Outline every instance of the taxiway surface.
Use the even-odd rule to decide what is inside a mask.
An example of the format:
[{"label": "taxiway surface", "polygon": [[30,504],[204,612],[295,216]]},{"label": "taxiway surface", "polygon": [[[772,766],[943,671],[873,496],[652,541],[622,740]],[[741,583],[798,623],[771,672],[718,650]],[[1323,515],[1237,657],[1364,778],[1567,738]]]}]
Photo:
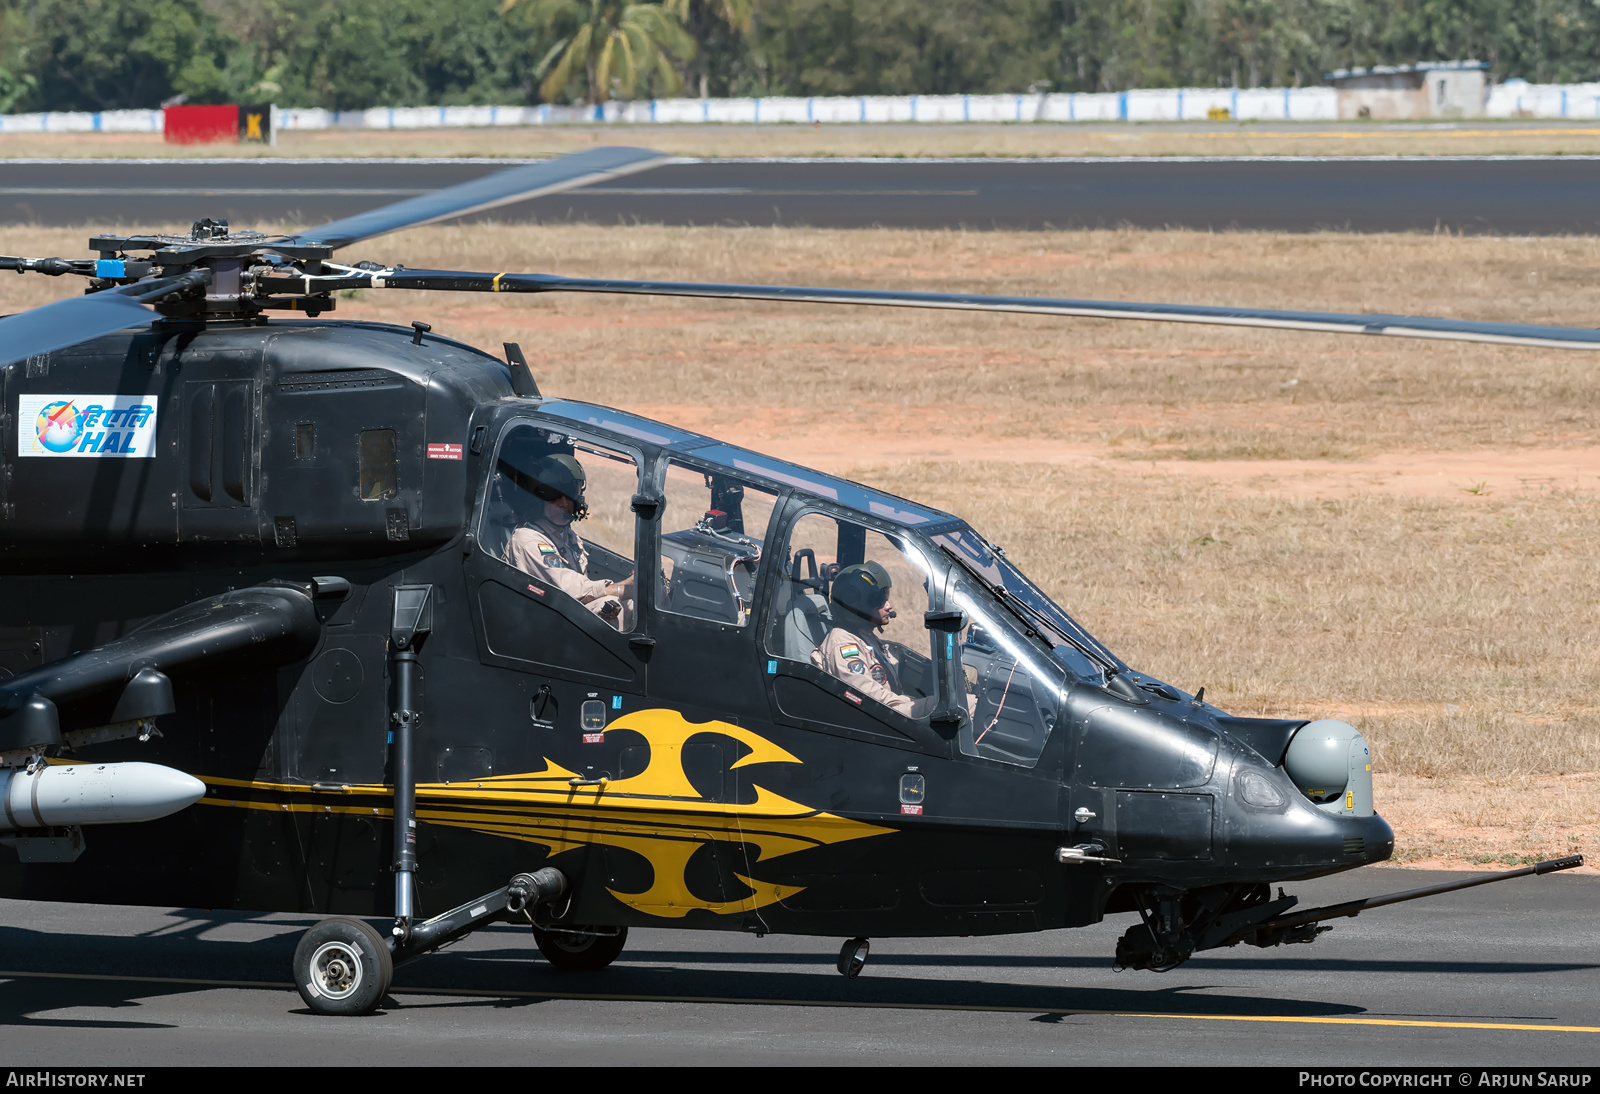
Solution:
[{"label": "taxiway surface", "polygon": [[[326,1019],[309,1015],[286,981],[296,935],[316,917],[78,906],[0,900],[0,1017],[8,1066],[227,1064],[484,1064],[542,1062],[625,1064],[1049,1064],[1592,1065],[1600,1051],[1600,940],[1594,927],[1600,877],[1524,878],[1344,919],[1312,946],[1213,951],[1166,975],[1111,971],[1109,954],[1134,917],[1122,914],[1092,928],[1026,936],[877,942],[862,978],[846,982],[833,968],[838,940],[640,929],[619,962],[599,974],[558,974],[540,959],[525,929],[494,927],[400,971],[387,1007],[366,1019]],[[1395,891],[1461,876],[1369,869],[1294,887],[1306,904]]]},{"label": "taxiway surface", "polygon": [[[1188,159],[1168,158],[1139,160],[894,160],[700,161],[675,163],[617,182],[501,208],[486,215],[506,220],[864,227],[1006,229],[1113,227],[1282,230],[1435,231],[1505,234],[1591,233],[1600,230],[1600,206],[1593,200],[1600,177],[1600,160],[1578,157],[1522,158]],[[0,161],[0,223],[35,223],[48,226],[173,225],[205,217],[226,218],[236,226],[284,223],[314,225],[486,174],[507,164],[484,161],[11,161]]]}]

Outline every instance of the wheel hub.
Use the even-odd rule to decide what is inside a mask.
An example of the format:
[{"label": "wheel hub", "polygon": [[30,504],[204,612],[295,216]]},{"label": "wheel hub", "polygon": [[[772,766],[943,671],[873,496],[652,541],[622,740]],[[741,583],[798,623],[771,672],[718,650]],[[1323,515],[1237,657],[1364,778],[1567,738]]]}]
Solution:
[{"label": "wheel hub", "polygon": [[342,999],[351,995],[361,981],[362,967],[360,955],[351,948],[341,942],[328,942],[317,949],[313,955],[311,965],[319,990],[329,999]]}]

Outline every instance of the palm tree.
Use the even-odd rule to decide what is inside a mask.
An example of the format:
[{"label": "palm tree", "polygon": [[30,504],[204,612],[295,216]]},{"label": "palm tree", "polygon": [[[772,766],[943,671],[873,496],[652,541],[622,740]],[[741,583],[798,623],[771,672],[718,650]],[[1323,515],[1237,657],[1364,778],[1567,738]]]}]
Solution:
[{"label": "palm tree", "polygon": [[754,0],[664,0],[664,6],[678,17],[697,44],[697,66],[700,98],[708,97],[709,68],[711,56],[717,52],[713,47],[715,34],[719,33],[714,24],[723,24],[735,39],[750,36],[754,23]]},{"label": "palm tree", "polygon": [[[539,90],[546,101],[554,100],[580,72],[587,76],[588,102],[601,103],[613,97],[613,91],[624,98],[631,97],[642,79],[653,75],[664,92],[680,90],[682,81],[671,59],[685,60],[694,55],[695,45],[676,14],[660,3],[628,3],[623,0],[530,0],[534,19],[549,30],[566,31],[548,51],[534,72],[543,79]],[[504,12],[516,6],[522,0],[504,0]]]}]

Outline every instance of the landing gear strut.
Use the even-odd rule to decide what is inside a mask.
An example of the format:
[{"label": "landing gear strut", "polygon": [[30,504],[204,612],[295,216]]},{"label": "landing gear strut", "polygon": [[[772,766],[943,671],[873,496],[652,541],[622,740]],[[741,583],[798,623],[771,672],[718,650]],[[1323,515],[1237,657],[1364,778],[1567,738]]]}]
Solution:
[{"label": "landing gear strut", "polygon": [[[424,922],[414,919],[415,827],[415,792],[412,760],[414,731],[417,723],[417,648],[431,629],[431,586],[396,586],[391,637],[392,658],[398,708],[393,715],[395,755],[395,922],[388,940],[361,920],[342,918],[326,920],[305,933],[297,947],[294,964],[297,989],[312,1012],[329,1015],[362,1015],[375,1010],[389,990],[394,967],[441,947],[509,914],[527,914],[569,891],[568,878],[552,867],[515,875],[505,886]],[[612,944],[619,953],[623,936],[618,936]],[[613,952],[600,963],[609,963],[617,954]],[[603,957],[604,946],[594,952]]]},{"label": "landing gear strut", "polygon": [[[304,1002],[314,1013],[326,1015],[365,1015],[375,1010],[389,990],[394,968],[461,938],[490,923],[530,911],[563,895],[568,889],[567,879],[559,870],[549,867],[515,876],[508,885],[426,921],[398,925],[387,941],[367,922],[342,917],[326,920],[307,931],[298,945],[294,961],[296,985]],[[593,954],[583,955],[581,947],[573,948],[573,959],[591,963],[564,966],[551,957],[558,967],[599,968],[616,958],[625,940],[625,928],[616,937],[596,937]],[[542,937],[539,944],[549,958],[551,954]]]}]

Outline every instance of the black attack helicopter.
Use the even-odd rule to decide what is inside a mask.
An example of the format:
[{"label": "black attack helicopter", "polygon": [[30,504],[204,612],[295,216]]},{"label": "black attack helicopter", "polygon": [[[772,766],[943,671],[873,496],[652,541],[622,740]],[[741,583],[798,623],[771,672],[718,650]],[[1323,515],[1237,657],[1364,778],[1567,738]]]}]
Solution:
[{"label": "black attack helicopter", "polygon": [[368,1013],[384,999],[394,967],[494,921],[529,921],[546,958],[564,970],[605,967],[637,925],[847,936],[838,969],[859,973],[870,937],[993,934],[1082,926],[1126,910],[1140,915],[1116,947],[1120,966],[1164,970],[1209,947],[1311,942],[1330,920],[1403,899],[1581,864],[1578,857],[1410,892],[1304,910],[1273,886],[1386,860],[1393,832],[1373,807],[1370,751],[1344,722],[1239,717],[1125,665],[959,517],[601,405],[542,398],[528,361],[509,343],[505,361],[429,330],[319,319],[342,289],[648,294],[1140,319],[1597,349],[1600,331],[1438,319],[910,292],[606,280],[336,263],[334,252],[385,233],[596,182],[663,163],[657,153],[612,147],[521,167],[286,237],[198,221],[188,236],[93,237],[94,259],[0,259],[0,269],[89,278],[87,294],[0,320],[0,840],[0,894],[29,899],[327,913],[297,947],[294,981],[314,1012]]}]

